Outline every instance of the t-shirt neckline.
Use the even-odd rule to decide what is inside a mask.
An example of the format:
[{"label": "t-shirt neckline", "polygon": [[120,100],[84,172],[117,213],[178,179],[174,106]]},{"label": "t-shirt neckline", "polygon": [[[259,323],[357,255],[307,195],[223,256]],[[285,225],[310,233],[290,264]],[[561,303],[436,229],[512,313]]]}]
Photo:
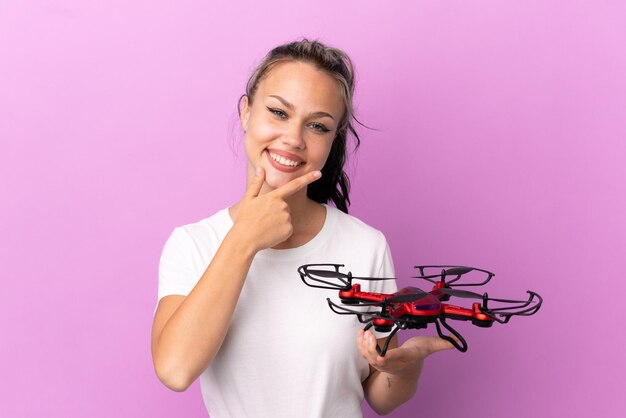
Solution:
[{"label": "t-shirt neckline", "polygon": [[[323,203],[322,204],[326,209],[326,214],[323,226],[317,234],[310,240],[304,244],[295,248],[281,249],[268,248],[258,252],[255,257],[278,259],[287,259],[298,258],[318,248],[326,242],[331,235],[331,232],[335,222],[335,215],[334,208],[330,207],[327,204]],[[227,208],[222,210],[223,214],[226,217],[229,229],[234,225],[227,206]]]}]

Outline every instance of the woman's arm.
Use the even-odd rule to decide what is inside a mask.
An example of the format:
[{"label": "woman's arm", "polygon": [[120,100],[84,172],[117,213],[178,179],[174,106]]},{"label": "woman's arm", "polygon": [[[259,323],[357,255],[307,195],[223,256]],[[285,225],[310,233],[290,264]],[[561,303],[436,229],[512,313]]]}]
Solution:
[{"label": "woman's arm", "polygon": [[254,256],[259,251],[285,241],[293,232],[289,208],[284,199],[302,189],[322,175],[319,171],[308,173],[270,192],[259,195],[264,182],[264,171],[259,169],[239,204],[237,218],[215,254],[211,262],[195,286],[186,297],[180,296],[164,297],[158,305],[152,329],[152,353],[155,370],[160,380],[168,387],[176,391],[184,391],[209,365],[221,347]]},{"label": "woman's arm", "polygon": [[386,339],[375,340],[372,333],[360,330],[357,339],[359,350],[370,364],[370,375],[363,383],[365,398],[374,411],[380,415],[386,415],[402,404],[408,401],[415,395],[425,358],[435,352],[453,348],[452,344],[438,337],[420,336],[409,339],[399,348],[396,334],[390,342],[388,351],[384,357],[379,356],[375,348],[377,342],[381,347]]},{"label": "woman's arm", "polygon": [[173,301],[166,301],[169,297],[163,298],[157,308],[152,330],[152,353],[155,370],[160,380],[169,388],[176,391],[184,391],[208,366],[218,351],[226,334],[233,313],[255,252],[251,245],[231,230],[226,236],[210,264],[196,285],[187,296],[172,297]]}]

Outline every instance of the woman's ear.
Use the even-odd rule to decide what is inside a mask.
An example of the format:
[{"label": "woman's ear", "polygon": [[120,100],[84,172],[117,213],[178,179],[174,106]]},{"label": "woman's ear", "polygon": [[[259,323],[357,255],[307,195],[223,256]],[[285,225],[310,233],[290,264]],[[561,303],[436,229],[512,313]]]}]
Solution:
[{"label": "woman's ear", "polygon": [[241,112],[241,124],[244,131],[244,132],[247,131],[250,112],[248,100],[248,96],[246,94],[243,99],[242,103]]}]

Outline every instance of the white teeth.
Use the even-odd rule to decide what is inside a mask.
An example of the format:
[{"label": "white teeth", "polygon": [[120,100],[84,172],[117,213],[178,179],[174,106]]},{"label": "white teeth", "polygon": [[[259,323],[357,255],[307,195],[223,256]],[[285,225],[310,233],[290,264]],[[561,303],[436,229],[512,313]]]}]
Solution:
[{"label": "white teeth", "polygon": [[279,155],[269,152],[270,157],[277,162],[283,165],[294,167],[301,164],[301,163],[295,161],[289,160]]}]

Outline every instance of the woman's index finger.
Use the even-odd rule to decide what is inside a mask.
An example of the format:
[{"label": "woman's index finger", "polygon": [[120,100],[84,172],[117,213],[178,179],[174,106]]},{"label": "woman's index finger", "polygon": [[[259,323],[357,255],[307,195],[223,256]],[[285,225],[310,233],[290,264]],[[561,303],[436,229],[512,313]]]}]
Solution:
[{"label": "woman's index finger", "polygon": [[321,177],[321,171],[313,171],[294,179],[272,191],[271,193],[278,195],[281,197],[287,197],[293,194],[307,186],[311,183],[317,180]]}]

